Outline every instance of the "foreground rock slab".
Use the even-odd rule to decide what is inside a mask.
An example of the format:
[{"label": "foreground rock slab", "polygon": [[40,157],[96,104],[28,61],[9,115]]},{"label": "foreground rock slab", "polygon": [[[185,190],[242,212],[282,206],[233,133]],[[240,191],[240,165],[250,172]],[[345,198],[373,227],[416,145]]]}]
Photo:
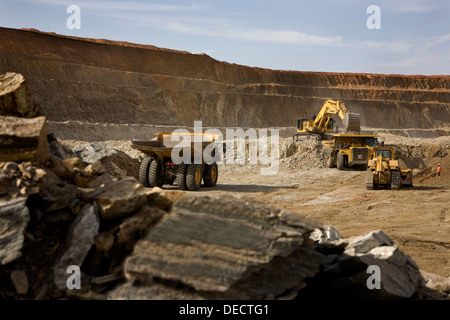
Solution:
[{"label": "foreground rock slab", "polygon": [[[280,299],[296,293],[299,289],[305,286],[304,279],[315,275],[322,260],[322,255],[316,252],[310,234],[317,228],[322,228],[321,224],[285,210],[273,208],[258,202],[241,200],[231,196],[213,197],[197,195],[183,197],[174,203],[170,214],[165,216],[148,234],[137,243],[132,254],[126,261],[124,269],[128,282],[114,290],[109,295],[109,299]],[[142,285],[135,284],[135,279]]]}]

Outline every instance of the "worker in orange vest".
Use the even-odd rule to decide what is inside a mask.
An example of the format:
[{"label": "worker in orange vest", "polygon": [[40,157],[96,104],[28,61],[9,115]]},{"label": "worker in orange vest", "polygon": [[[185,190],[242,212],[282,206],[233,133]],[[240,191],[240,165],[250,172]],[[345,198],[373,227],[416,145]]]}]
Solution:
[{"label": "worker in orange vest", "polygon": [[436,171],[437,175],[437,178],[439,182],[440,180],[441,172],[441,168],[439,163],[438,163]]}]

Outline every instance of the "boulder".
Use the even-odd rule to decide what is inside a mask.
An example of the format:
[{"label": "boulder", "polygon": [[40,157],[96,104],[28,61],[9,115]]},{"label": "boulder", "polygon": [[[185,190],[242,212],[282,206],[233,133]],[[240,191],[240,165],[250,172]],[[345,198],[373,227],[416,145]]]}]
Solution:
[{"label": "boulder", "polygon": [[28,118],[6,117],[0,116],[0,161],[12,161],[16,162],[29,161],[33,162],[37,164],[45,163],[49,158],[47,138],[47,125],[45,117]]},{"label": "boulder", "polygon": [[68,232],[66,243],[66,247],[63,253],[57,260],[53,267],[54,277],[54,282],[57,287],[62,290],[66,289],[67,280],[68,276],[67,272],[67,268],[72,265],[81,267],[85,258],[95,241],[94,240],[99,231],[100,221],[94,205],[88,204],[85,205],[72,223]]},{"label": "boulder", "polygon": [[35,103],[35,102],[30,93],[26,83],[25,79],[20,73],[8,72],[0,75],[0,115],[5,116],[33,117],[39,114],[39,110]]},{"label": "boulder", "polygon": [[[41,199],[45,201],[45,203],[43,203],[41,208],[48,212],[60,210],[66,208],[72,209],[79,203],[81,195],[81,191],[74,184],[54,183],[48,181],[58,181],[52,179],[48,173],[49,178],[39,185],[39,192],[38,194]],[[47,173],[52,171],[48,170]]]},{"label": "boulder", "polygon": [[60,158],[52,155],[50,158],[51,159],[49,167],[49,169],[53,171],[58,177],[66,179],[73,179],[75,175],[75,173],[73,167],[67,161],[63,160]]},{"label": "boulder", "polygon": [[426,283],[415,262],[408,256],[404,254],[392,240],[380,230],[374,230],[364,235],[340,240],[320,243],[317,247],[318,252],[324,254],[325,258],[320,268],[321,272],[309,282],[307,287],[299,293],[297,299],[325,299],[329,298],[338,299],[406,299],[418,298]]},{"label": "boulder", "polygon": [[98,189],[94,192],[91,195],[99,206],[101,218],[106,220],[110,219],[123,218],[131,215],[141,209],[145,205],[147,201],[145,189],[136,178],[128,178],[119,181],[115,181],[104,187]]},{"label": "boulder", "polygon": [[318,243],[318,244],[337,240],[342,239],[342,237],[338,230],[337,230],[331,225],[326,225],[328,226],[324,226],[324,228],[320,229],[319,228],[314,230],[314,231],[311,235],[311,239]]},{"label": "boulder", "polygon": [[57,137],[52,133],[47,134],[47,139],[49,146],[50,152],[51,154],[64,160],[75,157],[74,156],[74,154],[70,148],[58,141]]},{"label": "boulder", "polygon": [[170,211],[174,202],[188,194],[187,192],[179,190],[165,190],[161,188],[157,187],[153,187],[152,189],[146,189],[147,200],[149,205],[152,206],[157,207],[161,209],[166,211]]},{"label": "boulder", "polygon": [[106,170],[103,165],[101,161],[102,160],[96,160],[96,161],[91,163],[85,167],[82,173],[83,176],[89,178],[90,178],[95,175],[99,175],[106,172]]},{"label": "boulder", "polygon": [[124,270],[128,282],[109,293],[109,299],[280,299],[293,297],[300,288],[305,286],[305,279],[312,277],[318,272],[323,256],[315,251],[314,244],[309,235],[317,228],[324,227],[319,223],[283,209],[277,209],[255,201],[239,199],[231,196],[214,197],[198,195],[193,195],[181,198],[173,204],[172,210],[135,245],[133,253],[126,260]]},{"label": "boulder", "polygon": [[26,205],[27,198],[16,198],[16,199],[8,201],[4,199],[0,199],[0,265],[4,265],[13,261],[22,256],[21,251],[24,240],[24,232],[30,218],[28,209]]},{"label": "boulder", "polygon": [[117,151],[104,142],[93,142],[91,143],[87,143],[76,146],[72,151],[82,159],[85,163],[90,164],[107,157],[109,157],[117,154]]},{"label": "boulder", "polygon": [[135,244],[140,238],[144,237],[157,222],[167,213],[156,207],[144,206],[139,212],[127,218],[120,224],[117,236],[117,241],[125,246],[128,250],[132,250]]},{"label": "boulder", "polygon": [[88,179],[87,186],[89,188],[97,188],[104,187],[110,184],[115,181],[117,181],[119,180],[114,177],[113,177],[108,173],[103,173],[103,174],[96,176],[94,176],[90,179]]}]

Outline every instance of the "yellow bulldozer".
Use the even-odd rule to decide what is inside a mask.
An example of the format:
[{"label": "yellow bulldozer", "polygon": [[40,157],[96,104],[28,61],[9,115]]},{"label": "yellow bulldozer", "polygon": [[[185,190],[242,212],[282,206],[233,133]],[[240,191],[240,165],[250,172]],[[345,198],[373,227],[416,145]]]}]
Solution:
[{"label": "yellow bulldozer", "polygon": [[367,190],[373,190],[381,187],[388,188],[395,190],[399,189],[403,186],[408,187],[412,186],[413,182],[413,174],[412,169],[400,169],[399,162],[395,154],[395,149],[388,147],[380,147],[374,149],[371,158],[368,162],[368,166],[366,174],[366,180],[365,182]]},{"label": "yellow bulldozer", "polygon": [[334,119],[332,118],[332,114],[337,114],[343,121],[345,132],[353,132],[360,133],[360,114],[351,112],[342,101],[336,100],[326,99],[318,115],[310,119],[297,119],[297,132],[292,139],[297,141],[302,137],[313,137],[321,141],[327,134],[331,134],[334,130]]}]

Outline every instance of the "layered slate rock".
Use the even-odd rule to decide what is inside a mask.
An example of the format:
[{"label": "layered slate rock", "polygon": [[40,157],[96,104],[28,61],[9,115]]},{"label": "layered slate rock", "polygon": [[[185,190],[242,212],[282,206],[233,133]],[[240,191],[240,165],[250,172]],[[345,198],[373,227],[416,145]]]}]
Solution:
[{"label": "layered slate rock", "polygon": [[323,227],[320,223],[282,209],[273,208],[261,203],[227,196],[215,197],[197,195],[183,197],[174,203],[170,214],[165,216],[150,232],[137,243],[132,254],[127,258],[124,269],[128,282],[109,293],[109,299],[277,299],[295,296],[296,292],[305,285],[304,279],[314,277],[322,260],[322,255],[316,252],[310,234],[317,228]]},{"label": "layered slate rock", "polygon": [[0,199],[0,266],[11,262],[22,256],[21,250],[24,242],[24,231],[30,218],[29,215],[29,211],[25,204],[27,199],[26,196],[12,200]]}]

